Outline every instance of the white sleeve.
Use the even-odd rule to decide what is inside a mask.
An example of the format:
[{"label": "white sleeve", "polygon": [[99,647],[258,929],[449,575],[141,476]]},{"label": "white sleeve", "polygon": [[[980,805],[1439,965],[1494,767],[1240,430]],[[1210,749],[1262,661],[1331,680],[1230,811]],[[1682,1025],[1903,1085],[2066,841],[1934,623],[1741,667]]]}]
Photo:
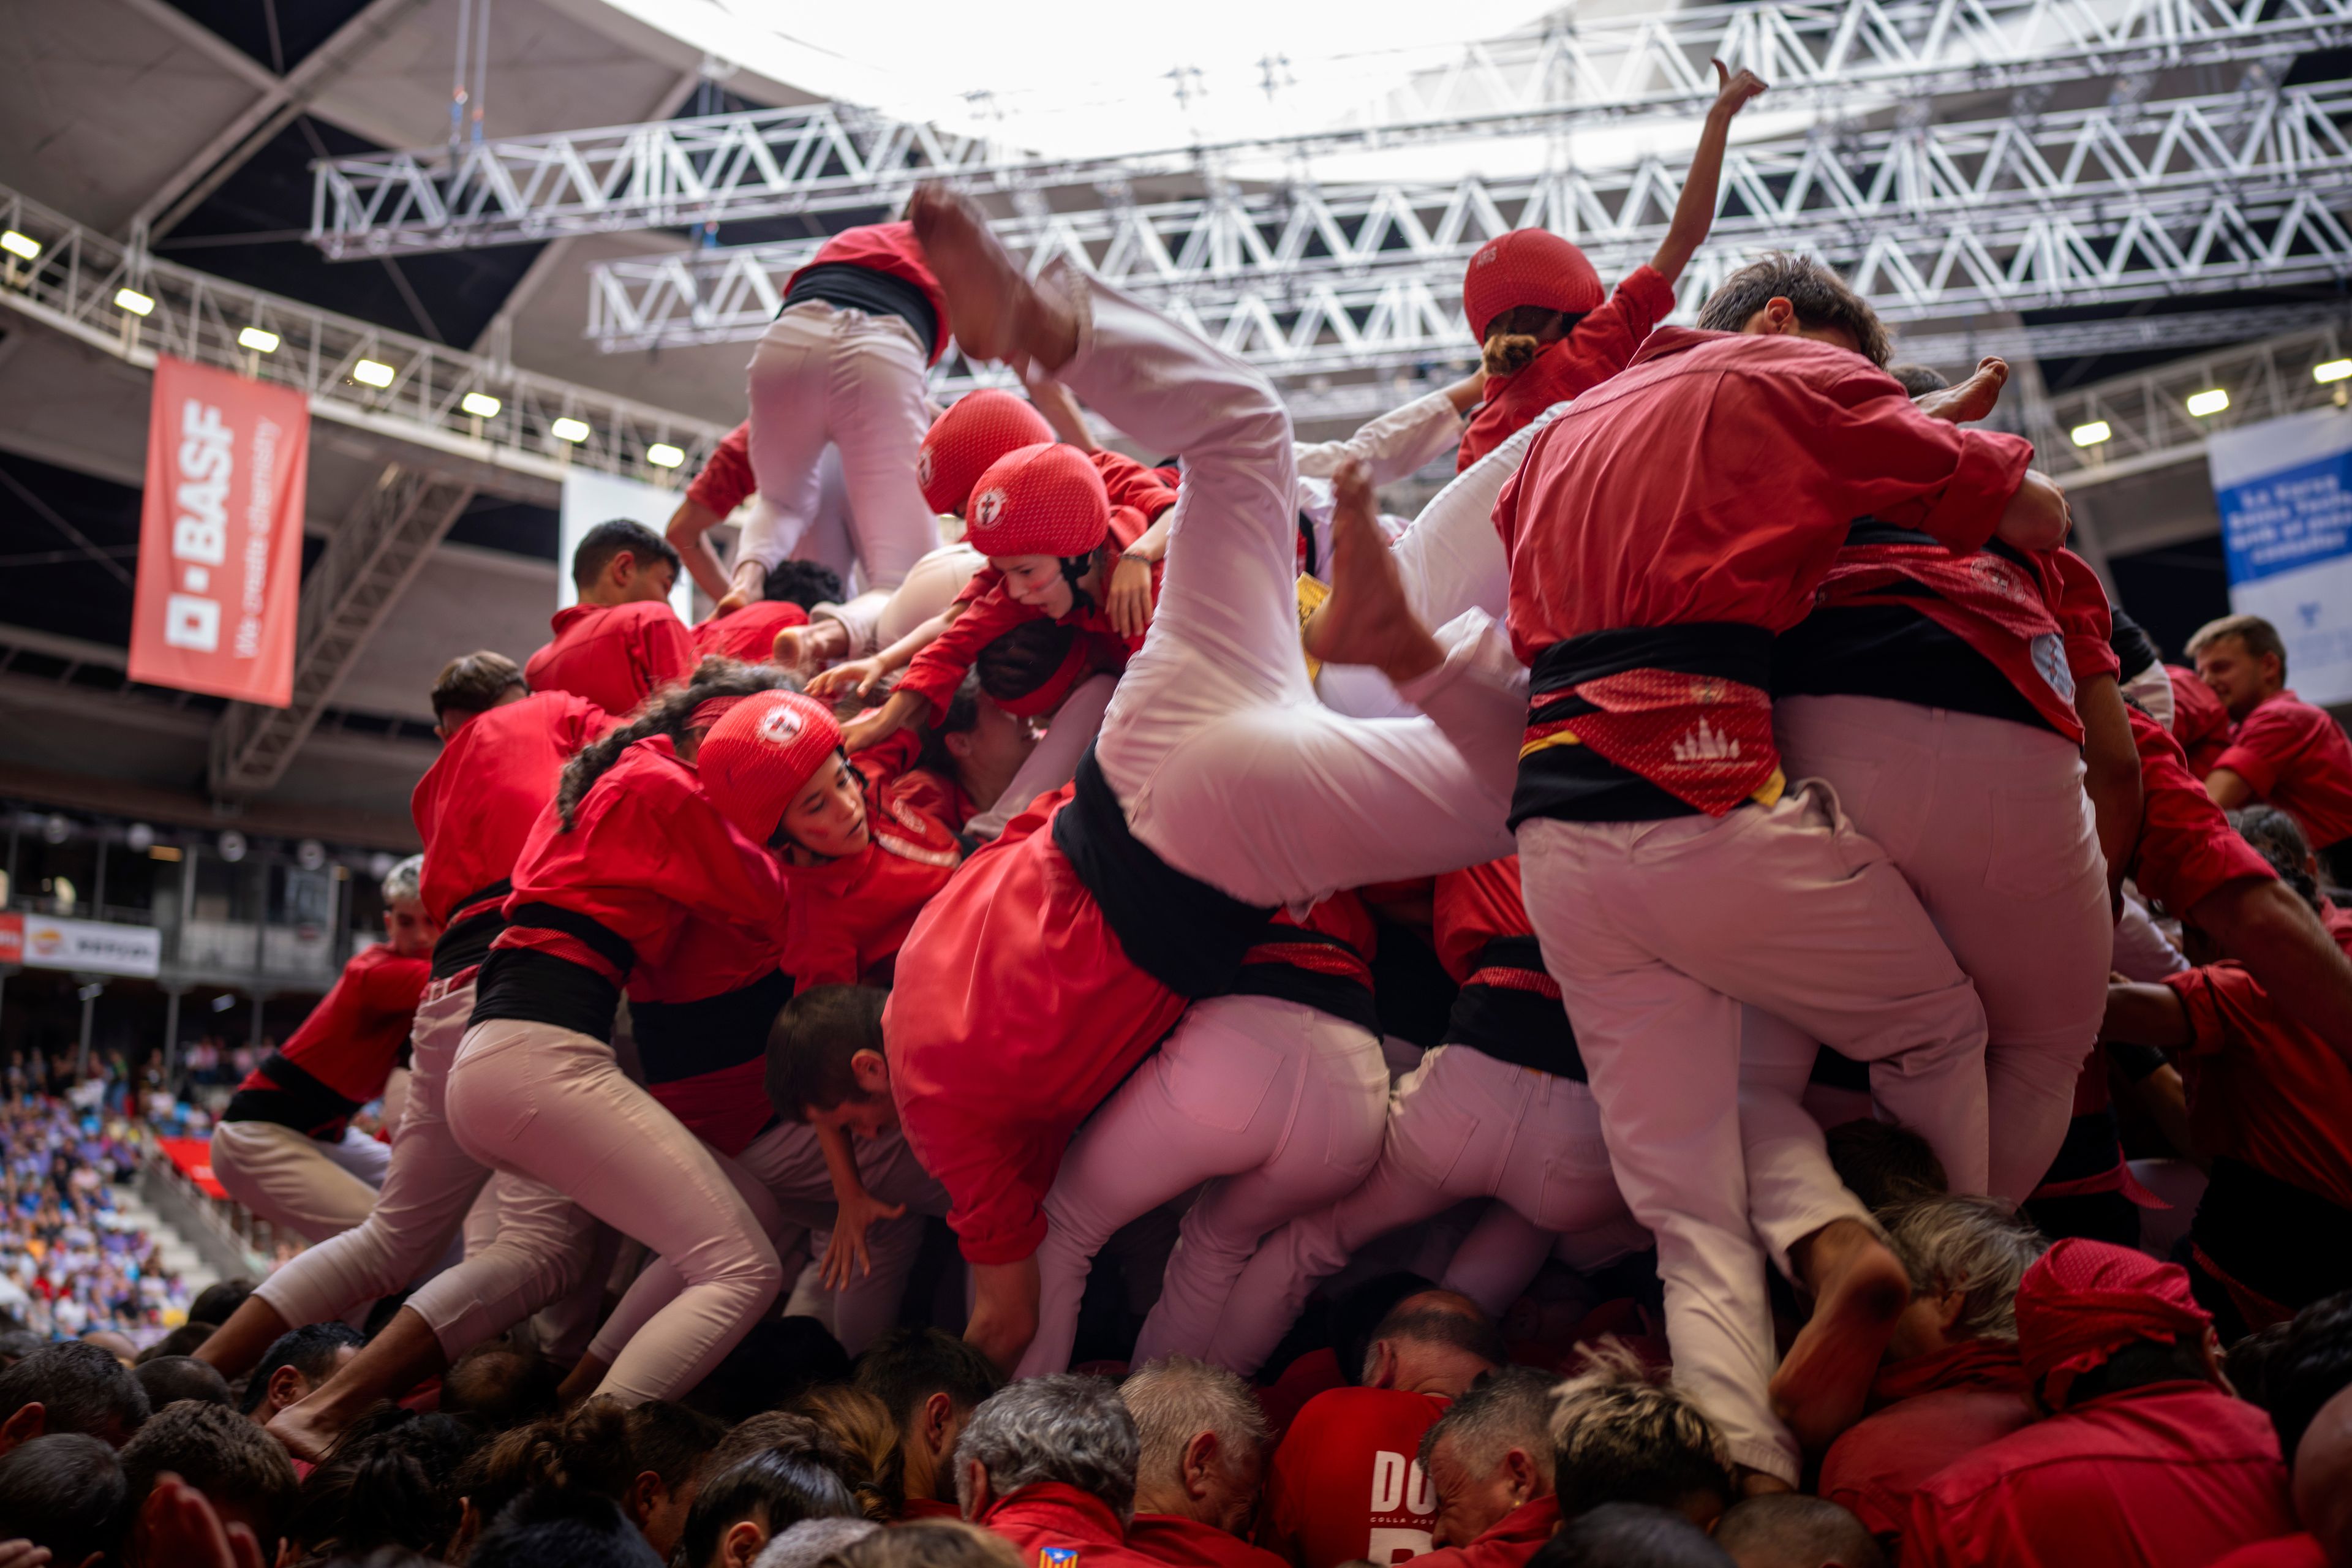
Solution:
[{"label": "white sleeve", "polygon": [[1442,389],[1381,415],[1341,441],[1296,445],[1297,471],[1305,477],[1329,478],[1349,458],[1361,458],[1371,468],[1371,482],[1377,486],[1390,483],[1413,473],[1459,442],[1466,423]]}]

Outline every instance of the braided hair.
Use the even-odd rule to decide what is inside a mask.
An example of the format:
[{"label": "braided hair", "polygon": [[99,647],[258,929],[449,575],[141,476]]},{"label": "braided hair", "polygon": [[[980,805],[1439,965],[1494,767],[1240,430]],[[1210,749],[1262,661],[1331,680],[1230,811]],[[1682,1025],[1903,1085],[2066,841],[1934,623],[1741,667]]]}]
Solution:
[{"label": "braided hair", "polygon": [[646,699],[626,722],[579,751],[563,768],[556,798],[564,832],[572,830],[578,807],[594,784],[632,744],[658,734],[677,739],[686,732],[695,710],[704,702],[725,697],[747,697],[769,690],[801,690],[800,680],[778,667],[713,657],[704,658],[684,684],[663,687]]}]

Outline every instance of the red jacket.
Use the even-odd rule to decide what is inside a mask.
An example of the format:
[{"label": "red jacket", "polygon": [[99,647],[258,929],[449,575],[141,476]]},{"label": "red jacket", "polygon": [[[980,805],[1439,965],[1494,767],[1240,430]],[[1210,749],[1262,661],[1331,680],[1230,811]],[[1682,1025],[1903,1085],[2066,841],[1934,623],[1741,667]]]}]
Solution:
[{"label": "red jacket", "polygon": [[1285,1568],[1283,1560],[1226,1531],[1186,1517],[1139,1513],[1131,1520],[1126,1535],[1129,1548],[1170,1568]]},{"label": "red jacket", "polygon": [[866,780],[870,842],[859,854],[817,866],[788,868],[792,899],[782,964],[800,990],[828,984],[856,984],[892,963],[922,909],[948,883],[964,857],[953,826],[937,814],[941,790],[929,773],[892,772],[894,753],[868,748],[852,759]]},{"label": "red jacket", "polygon": [[[2188,1010],[2193,1042],[2180,1060],[2196,1143],[2200,1153],[2229,1155],[2284,1182],[2352,1210],[2352,1065],[2302,1021],[2285,1015],[2240,964],[2225,962],[2185,971],[2165,978]],[[2323,919],[2340,947],[2352,955],[2352,911],[2328,906]]]},{"label": "red jacket", "polygon": [[1450,1404],[1438,1396],[1395,1390],[1349,1386],[1324,1394],[1308,1402],[1294,1420],[1270,1463],[1259,1543],[1302,1568],[1329,1568],[1360,1558],[1385,1565],[1430,1552],[1436,1503],[1432,1488],[1416,1458],[1422,1438]]},{"label": "red jacket", "polygon": [[1623,370],[1659,321],[1671,313],[1676,301],[1671,284],[1646,264],[1623,279],[1601,307],[1582,317],[1566,338],[1543,347],[1528,365],[1510,374],[1487,378],[1481,405],[1475,413],[1460,444],[1456,472],[1464,470],[1504,443],[1553,404],[1575,397]]},{"label": "red jacket", "polygon": [[2142,889],[2176,913],[2186,913],[2200,900],[2226,883],[2244,878],[2277,879],[2270,865],[2229,826],[2226,817],[2189,769],[2180,748],[2168,731],[2137,708],[2126,705],[2143,773],[2143,805],[2140,831],[2131,871]]},{"label": "red jacket", "polygon": [[566,691],[548,691],[484,711],[461,723],[412,794],[412,815],[425,847],[421,899],[438,924],[450,925],[480,901],[473,897],[507,880],[536,820],[555,794],[562,766],[571,757],[610,728],[614,721],[593,702]]},{"label": "red jacket", "polygon": [[[944,293],[929,267],[909,221],[852,227],[834,236],[824,243],[802,270],[819,266],[853,265],[887,274],[917,285],[931,305],[937,322],[936,340],[927,347],[929,363],[938,362],[953,330]],[[789,295],[793,279],[787,279],[785,293]]]},{"label": "red jacket", "polygon": [[1906,1568],[2204,1568],[2241,1543],[2292,1533],[2296,1526],[2274,1429],[2265,1412],[2200,1381],[2156,1384],[2090,1400],[2019,1431],[1945,1468],[1915,1494],[1898,1555]]},{"label": "red jacket", "polygon": [[2300,700],[2289,689],[2263,700],[2233,727],[2230,744],[2212,765],[2237,773],[2258,798],[2295,816],[2315,849],[2326,849],[2352,837],[2352,740],[2326,710]]},{"label": "red jacket", "polygon": [[1062,1549],[1073,1552],[1073,1568],[1098,1564],[1112,1568],[1150,1568],[1156,1561],[1129,1546],[1118,1514],[1102,1500],[1061,1482],[1034,1482],[995,1502],[975,1522],[1012,1542],[1027,1563],[1043,1568],[1045,1551]]},{"label": "red jacket", "polygon": [[1875,1536],[1899,1535],[1914,1493],[1943,1468],[2034,1422],[2015,1345],[1966,1340],[1940,1351],[1883,1367],[1871,1394],[1879,1407],[1836,1440],[1823,1458],[1818,1493],[1853,1511]]},{"label": "red jacket", "polygon": [[[2032,457],[2031,444],[2015,436],[1959,427],[1920,413],[1895,381],[1858,355],[1805,339],[1664,329],[1653,332],[1626,370],[1545,427],[1498,499],[1495,515],[1510,563],[1509,626],[1522,663],[1554,643],[1597,630],[1729,621],[1782,633],[1807,613],[1854,519],[1864,516],[1928,532],[1956,552],[1974,552],[1990,540]],[[1660,462],[1660,451],[1687,452],[1690,461]]]},{"label": "red jacket", "polygon": [[560,690],[575,693],[618,717],[633,711],[656,687],[689,677],[698,658],[687,629],[666,602],[642,601],[614,606],[576,605],[559,611],[552,620],[553,639],[532,655],[525,666],[526,679],[534,691]]},{"label": "red jacket", "polygon": [[2172,689],[2174,708],[2171,729],[2186,752],[2190,771],[2200,780],[2209,773],[2231,742],[2231,721],[2220,699],[2194,671],[2175,666],[2164,667]]},{"label": "red jacket", "polygon": [[351,959],[331,988],[285,1044],[252,1071],[236,1091],[244,1110],[230,1119],[274,1121],[327,1142],[341,1139],[351,1112],[380,1095],[407,1038],[430,972],[427,959],[401,957],[388,943],[374,943]]},{"label": "red jacket", "polygon": [[1466,1545],[1444,1548],[1422,1554],[1414,1560],[1425,1568],[1522,1568],[1557,1531],[1561,1521],[1558,1496],[1549,1495],[1522,1503]]},{"label": "red jacket", "polygon": [[753,663],[766,663],[772,660],[775,637],[779,630],[809,625],[809,616],[803,605],[788,601],[768,600],[748,605],[723,616],[715,616],[689,628],[689,640],[698,656],[719,656]]},{"label": "red jacket", "polygon": [[902,946],[883,1024],[893,1095],[909,1146],[951,1197],[949,1221],[969,1262],[1012,1263],[1034,1254],[1045,1233],[1042,1205],[1071,1133],[1181,1016],[1187,1000],[1129,961],[1093,897],[1052,838],[1051,818],[1071,797],[1068,785],[1013,819],[998,840],[975,854],[920,912]]}]

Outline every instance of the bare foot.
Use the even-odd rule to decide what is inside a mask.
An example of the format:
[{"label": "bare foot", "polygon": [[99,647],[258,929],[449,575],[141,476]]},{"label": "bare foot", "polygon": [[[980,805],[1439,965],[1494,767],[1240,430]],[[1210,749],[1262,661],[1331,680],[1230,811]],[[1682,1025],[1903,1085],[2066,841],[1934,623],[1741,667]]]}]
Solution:
[{"label": "bare foot", "polygon": [[1846,1219],[1832,1222],[1791,1249],[1797,1270],[1814,1296],[1814,1309],[1769,1384],[1774,1411],[1790,1426],[1804,1452],[1816,1455],[1861,1417],[1869,1390],[1898,1317],[1909,1300],[1909,1278],[1901,1261],[1860,1221]]},{"label": "bare foot", "polygon": [[1067,310],[1043,299],[994,236],[976,205],[942,186],[932,184],[917,189],[908,212],[928,264],[941,285],[954,337],[968,358],[1003,361],[1022,355],[1050,372],[1067,363],[1076,348],[1076,322]]},{"label": "bare foot", "polygon": [[1375,666],[1396,683],[1427,673],[1444,661],[1443,650],[1410,609],[1391,552],[1377,523],[1377,509],[1367,467],[1352,459],[1335,475],[1331,595],[1307,620],[1301,633],[1307,653],[1327,663]]},{"label": "bare foot", "polygon": [[1988,417],[1996,406],[2010,373],[2007,363],[1996,356],[1980,359],[1977,371],[1966,381],[1917,400],[1920,410],[1929,416],[1957,424],[1971,423]]},{"label": "bare foot", "polygon": [[787,669],[801,670],[838,660],[849,652],[846,630],[839,622],[825,618],[803,626],[782,628],[775,635],[771,661]]},{"label": "bare foot", "polygon": [[295,1458],[318,1462],[341,1436],[350,1419],[332,1410],[320,1396],[324,1388],[284,1409],[266,1425],[267,1433],[279,1441]]}]

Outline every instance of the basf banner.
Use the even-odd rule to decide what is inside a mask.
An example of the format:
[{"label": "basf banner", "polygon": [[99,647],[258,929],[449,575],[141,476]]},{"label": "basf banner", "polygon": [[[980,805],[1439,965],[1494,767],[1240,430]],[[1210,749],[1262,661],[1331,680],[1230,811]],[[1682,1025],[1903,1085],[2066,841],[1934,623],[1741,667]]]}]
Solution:
[{"label": "basf banner", "polygon": [[289,703],[298,612],[309,416],[303,394],[164,356],[155,363],[129,674],[135,680],[271,706]]},{"label": "basf banner", "polygon": [[2213,434],[2208,440],[2209,464],[2221,521],[2233,612],[2261,616],[2276,626],[2287,647],[2290,685],[2304,700],[2323,705],[2352,701],[2352,411],[2329,407]]},{"label": "basf banner", "polygon": [[[559,517],[558,609],[570,607],[579,597],[570,572],[572,554],[583,537],[599,522],[615,519],[635,521],[661,535],[683,494],[607,473],[568,468],[562,480]],[[695,619],[692,578],[681,570],[670,595],[670,604],[682,621],[691,624]]]}]

